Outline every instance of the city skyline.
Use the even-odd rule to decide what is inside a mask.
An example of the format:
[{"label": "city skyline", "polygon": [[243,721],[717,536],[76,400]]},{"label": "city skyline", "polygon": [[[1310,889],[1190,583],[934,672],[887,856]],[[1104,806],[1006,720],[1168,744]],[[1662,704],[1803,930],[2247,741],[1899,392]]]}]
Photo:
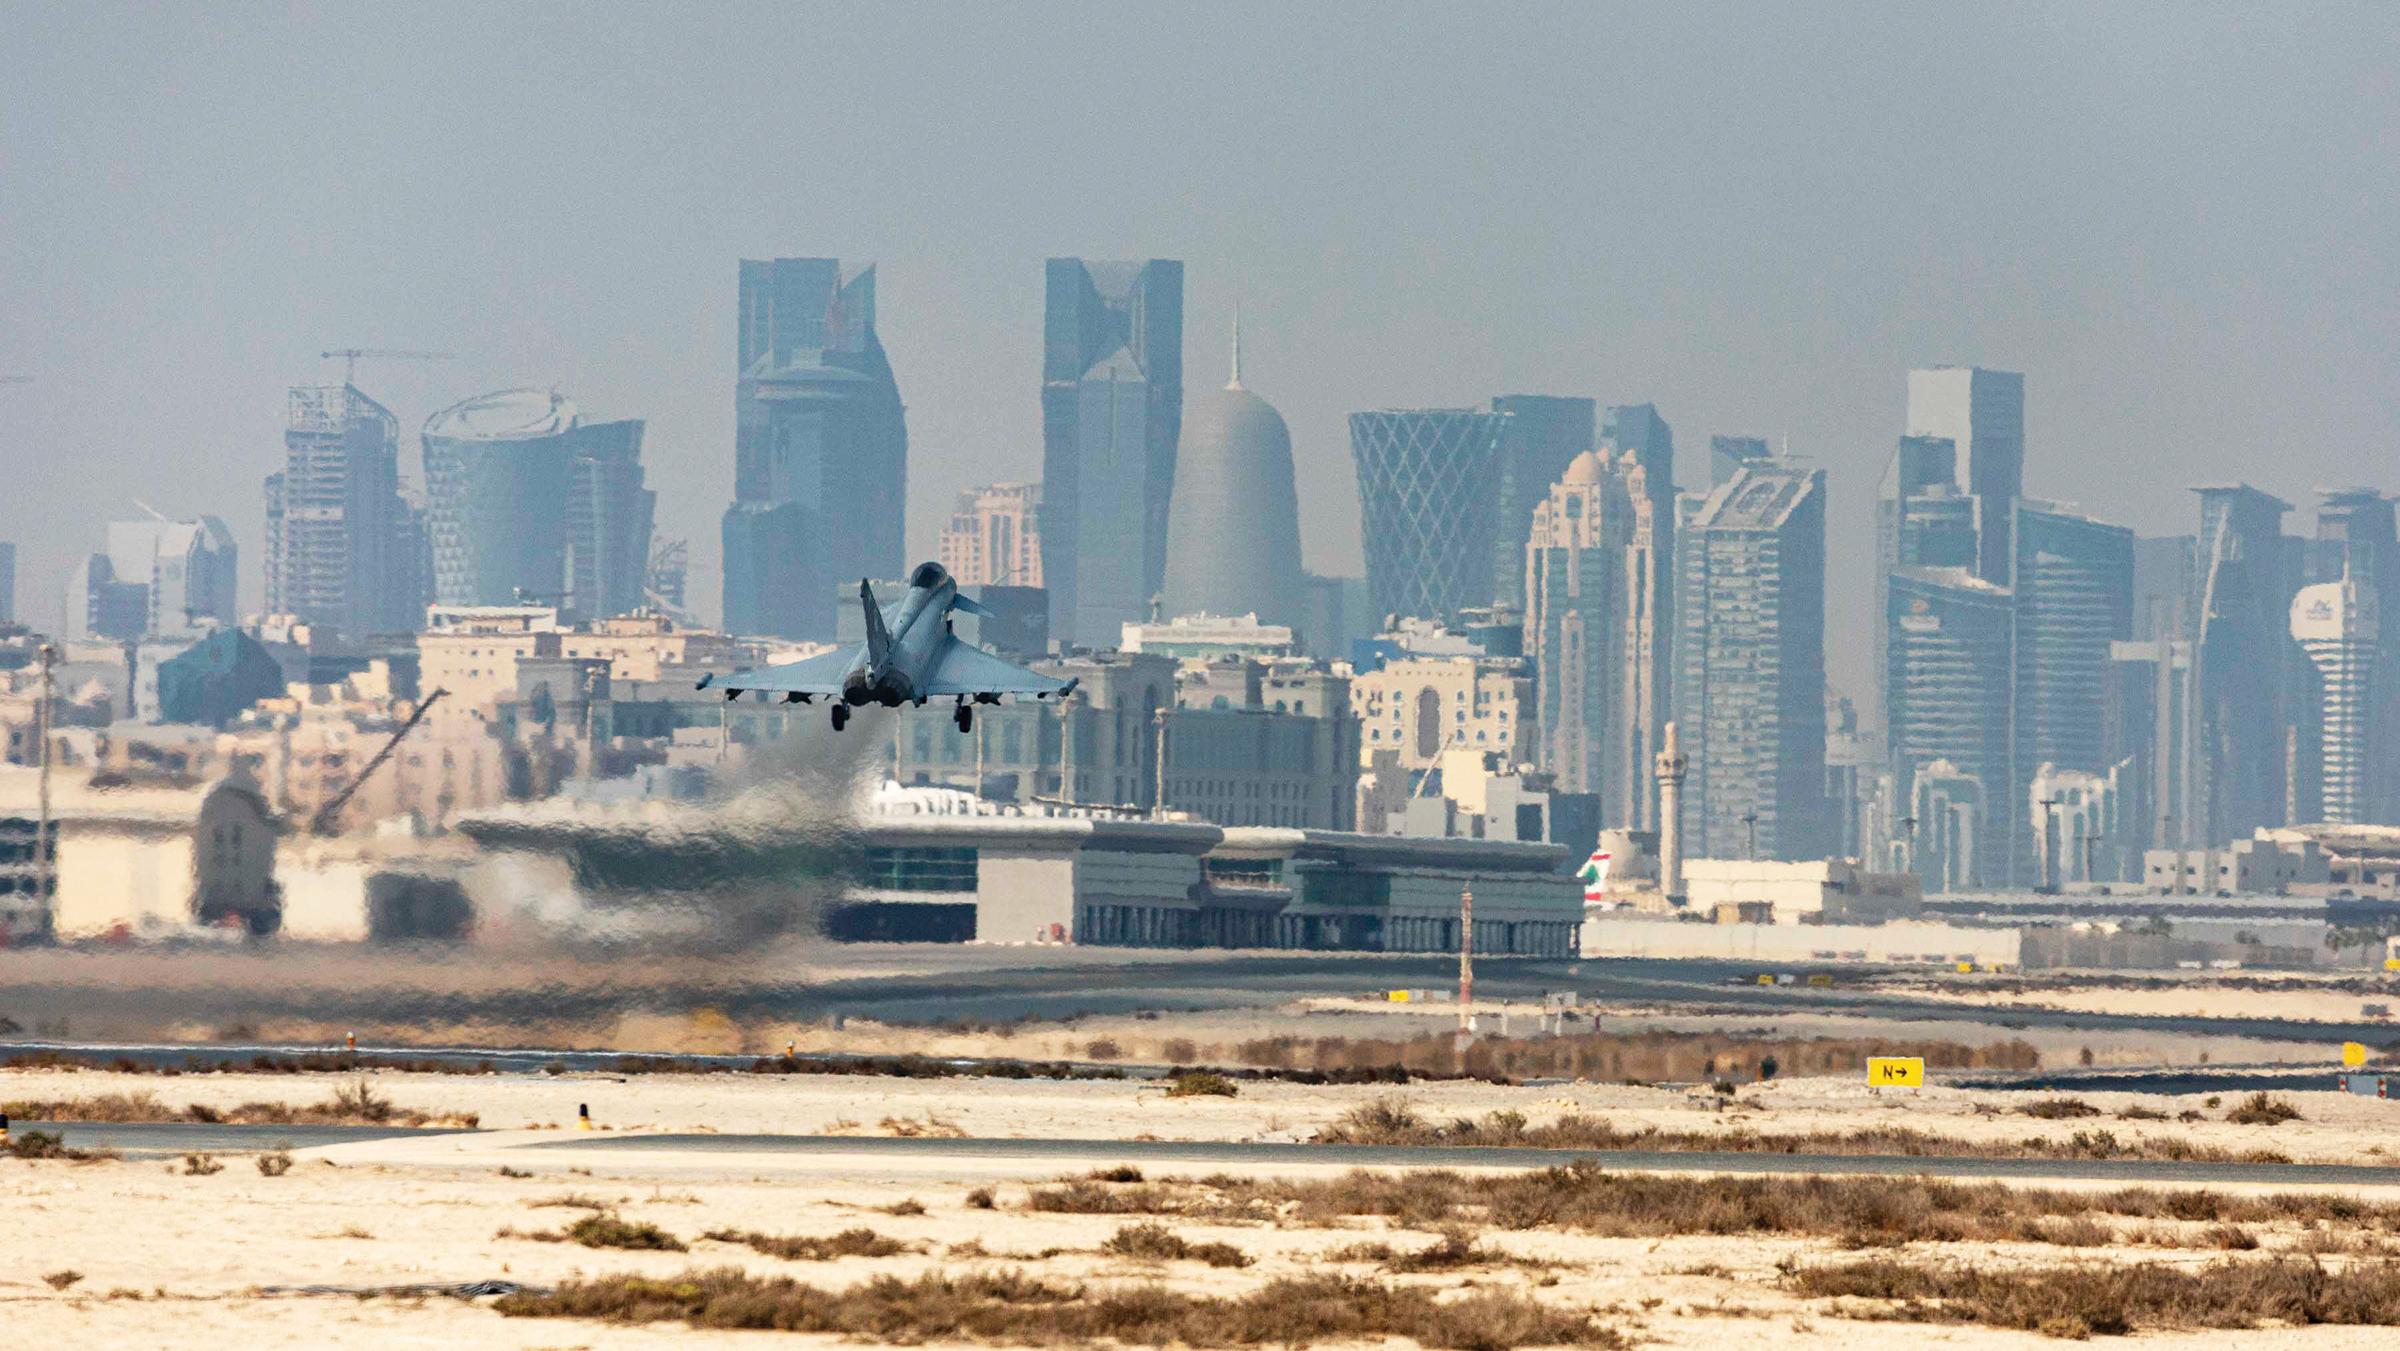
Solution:
[{"label": "city skyline", "polygon": [[[1197,78],[1159,90],[1140,68],[1088,59],[1131,19],[1097,18],[1059,52],[1001,17],[871,15],[810,55],[731,18],[669,31],[628,10],[593,32],[528,16],[475,16],[443,38],[363,9],[314,16],[69,14],[33,33],[0,122],[0,173],[40,182],[41,213],[0,215],[0,241],[32,264],[0,279],[0,302],[49,322],[0,337],[0,367],[36,380],[0,391],[0,453],[71,456],[89,471],[23,496],[0,516],[0,537],[20,543],[20,612],[51,608],[81,532],[135,495],[225,517],[239,540],[259,539],[259,504],[207,493],[271,469],[281,387],[332,378],[315,353],[344,343],[426,343],[459,353],[444,367],[362,366],[361,385],[409,424],[475,390],[557,382],[600,417],[644,416],[664,532],[694,541],[694,597],[715,604],[717,480],[734,436],[722,393],[729,260],[788,252],[875,259],[912,409],[911,556],[931,556],[944,505],[966,484],[1038,477],[1038,410],[1030,394],[1041,257],[1072,252],[1186,260],[1188,358],[1209,370],[1237,298],[1290,426],[1304,501],[1351,491],[1343,418],[1359,408],[1467,403],[1510,388],[1655,404],[1685,432],[1677,481],[1703,483],[1709,436],[1754,433],[1827,465],[1833,515],[1829,630],[1861,637],[1872,615],[1865,507],[1901,420],[1900,370],[1950,362],[2024,371],[2031,389],[2028,483],[2151,536],[2185,527],[2184,494],[2150,487],[2159,463],[2185,467],[2177,483],[2249,477],[2287,499],[2358,480],[2400,433],[2382,390],[2394,387],[2389,259],[2358,246],[2390,212],[2392,184],[2333,172],[2394,132],[2393,100],[2367,83],[2390,16],[2323,10],[2264,34],[2232,13],[2183,12],[2168,46],[2139,18],[2052,10],[1895,25],[1848,13],[1677,17],[1559,10],[1475,21],[1424,11],[1388,55],[1421,73],[1472,49],[1518,51],[1507,80],[1480,58],[1409,105],[1373,97],[1298,131],[1275,110],[1349,40],[1330,16],[1161,17]],[[514,184],[529,146],[550,146],[571,178],[650,185],[602,215],[537,200],[466,233],[433,204]],[[601,103],[611,73],[646,88],[720,67],[719,85],[760,91],[737,124],[666,100]],[[888,170],[790,141],[790,131],[887,102]],[[1353,512],[1311,511],[1305,562],[1319,574],[1358,573]],[[227,197],[176,166],[207,162],[213,178],[356,183],[360,191]],[[1087,148],[1070,161],[1000,176],[998,148],[1052,137]],[[1570,97],[1595,44],[1616,51],[1624,98]],[[574,53],[545,75],[496,58],[531,41]],[[478,128],[540,104],[523,144],[489,145]],[[775,144],[794,186],[767,186],[737,166]],[[298,51],[342,52],[343,78],[291,78]],[[1834,644],[1835,681],[1855,693],[1872,677],[1852,644]],[[1488,213],[1441,184],[1511,186],[1511,210]],[[2040,78],[2055,92],[2037,109],[1988,95]],[[1095,124],[1083,111],[1105,90],[1139,113]],[[1599,209],[1628,180],[1650,185],[1644,210]],[[930,80],[949,92],[920,110],[884,96]],[[1785,79],[1798,52],[1816,78]],[[460,88],[422,89],[429,68]]]}]

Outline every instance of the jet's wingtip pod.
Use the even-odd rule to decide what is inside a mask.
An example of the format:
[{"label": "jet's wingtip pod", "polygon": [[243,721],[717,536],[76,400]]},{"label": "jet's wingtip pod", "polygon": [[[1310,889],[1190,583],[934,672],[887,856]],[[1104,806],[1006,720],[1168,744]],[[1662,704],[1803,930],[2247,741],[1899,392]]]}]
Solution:
[{"label": "jet's wingtip pod", "polygon": [[1055,697],[1062,701],[1074,692],[1080,683],[1080,677],[1070,677],[1055,693]]},{"label": "jet's wingtip pod", "polygon": [[725,692],[725,697],[728,703],[737,700],[742,692],[738,689],[728,688]]},{"label": "jet's wingtip pod", "polygon": [[709,672],[702,675],[694,686],[695,690],[707,690],[711,685],[715,676],[715,672]]}]

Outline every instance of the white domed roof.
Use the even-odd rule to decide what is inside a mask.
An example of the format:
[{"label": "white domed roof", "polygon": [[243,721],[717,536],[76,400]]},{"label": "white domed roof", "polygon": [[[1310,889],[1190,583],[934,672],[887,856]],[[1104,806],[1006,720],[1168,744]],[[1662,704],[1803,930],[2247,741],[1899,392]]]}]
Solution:
[{"label": "white domed roof", "polygon": [[1603,481],[1606,471],[1606,462],[1597,451],[1585,451],[1575,457],[1562,475],[1560,483],[1572,485],[1593,485]]}]

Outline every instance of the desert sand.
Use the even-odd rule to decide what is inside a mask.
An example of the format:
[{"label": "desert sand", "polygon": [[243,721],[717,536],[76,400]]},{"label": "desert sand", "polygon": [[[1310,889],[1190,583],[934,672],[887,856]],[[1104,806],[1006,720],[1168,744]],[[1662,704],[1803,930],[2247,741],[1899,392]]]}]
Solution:
[{"label": "desert sand", "polygon": [[[1186,1238],[1234,1243],[1255,1260],[1238,1271],[1106,1256],[1095,1251],[1126,1217],[1029,1212],[1026,1185],[1111,1161],[1107,1140],[1291,1140],[1392,1089],[1247,1083],[1238,1098],[1166,1098],[1159,1084],[747,1075],[485,1076],[386,1073],[368,1076],[375,1090],[406,1108],[478,1114],[488,1131],[300,1149],[288,1175],[264,1177],[246,1156],[224,1155],[222,1171],[195,1177],[178,1160],[0,1162],[0,1321],[26,1345],[591,1347],[761,1345],[794,1335],[501,1317],[488,1299],[276,1293],[274,1286],[356,1289],[496,1280],[543,1286],[594,1273],[669,1274],[727,1264],[837,1287],[879,1275],[1006,1266],[1051,1279],[1239,1294],[1280,1276],[1326,1269],[1330,1249],[1372,1238],[1412,1247],[1434,1238],[1361,1218],[1330,1228],[1176,1221]],[[1562,1265],[1395,1278],[1523,1289],[1550,1303],[1616,1309],[1606,1320],[1663,1347],[1722,1348],[1756,1345],[2013,1347],[2058,1344],[2050,1338],[1972,1327],[1855,1321],[1777,1289],[1777,1263],[1854,1257],[1826,1239],[1703,1235],[1629,1239],[1545,1230],[1489,1232],[1487,1244]],[[1538,1121],[1569,1110],[1677,1128],[1766,1130],[1892,1122],[1997,1141],[2102,1124],[2120,1132],[2175,1131],[2202,1142],[2341,1161],[2379,1158],[2396,1105],[2324,1094],[2291,1094],[2305,1118],[2276,1127],[2027,1118],[2009,1110],[2029,1096],[1937,1089],[1876,1094],[1851,1081],[1801,1080],[1746,1087],[1730,1106],[1711,1093],[1611,1085],[1416,1084],[1404,1096],[1438,1117],[1515,1109]],[[583,1102],[608,1132],[879,1133],[918,1129],[1101,1141],[1079,1159],[1031,1161],[515,1149],[528,1141],[591,1141],[568,1127]],[[320,1100],[334,1083],[325,1076],[14,1071],[0,1074],[0,1101],[150,1092],[167,1105]],[[501,1230],[553,1231],[589,1211],[539,1203],[564,1196],[592,1202],[690,1241],[691,1253],[610,1251],[501,1235]],[[717,1228],[820,1235],[863,1225],[912,1245],[904,1255],[796,1263],[697,1236]],[[2345,1348],[2393,1345],[2392,1329],[2317,1328],[2234,1334],[2144,1335],[2142,1345]],[[1912,1254],[1953,1245],[1977,1261],[2145,1260],[2205,1264],[2223,1253],[2006,1244],[1910,1245]],[[994,1209],[967,1203],[981,1185],[995,1189]],[[81,1275],[61,1291],[40,1278],[67,1270]],[[2112,1111],[2126,1095],[2089,1094],[2091,1104]],[[1000,1257],[953,1255],[970,1243]],[[924,1214],[882,1213],[913,1200]]]}]

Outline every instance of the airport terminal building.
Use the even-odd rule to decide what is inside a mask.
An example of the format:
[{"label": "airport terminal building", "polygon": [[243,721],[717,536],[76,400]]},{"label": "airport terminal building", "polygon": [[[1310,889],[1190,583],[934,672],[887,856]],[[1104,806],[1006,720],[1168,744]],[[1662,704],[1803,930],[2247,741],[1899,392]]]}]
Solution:
[{"label": "airport terminal building", "polygon": [[[1277,827],[1223,827],[1201,821],[982,803],[963,791],[887,786],[841,848],[802,855],[849,878],[824,916],[825,931],[837,940],[1413,952],[1449,952],[1458,949],[1462,891],[1472,891],[1477,953],[1574,956],[1583,912],[1580,885],[1563,873],[1561,846],[1492,840],[1423,839]],[[630,821],[586,813],[527,813],[505,808],[464,819],[460,828],[489,848],[563,856],[581,885],[605,893],[612,885],[604,855],[618,854]],[[643,878],[624,878],[628,894],[656,885],[655,866],[692,835],[658,822]],[[769,847],[755,851],[762,869],[792,868],[794,853]]]}]

